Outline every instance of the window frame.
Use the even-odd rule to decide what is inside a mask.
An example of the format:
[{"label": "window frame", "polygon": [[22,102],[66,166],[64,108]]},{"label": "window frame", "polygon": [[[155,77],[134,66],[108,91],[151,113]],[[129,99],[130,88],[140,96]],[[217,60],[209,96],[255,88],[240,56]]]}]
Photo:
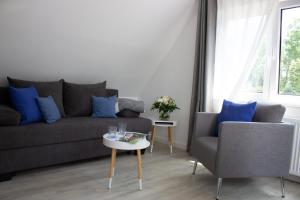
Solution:
[{"label": "window frame", "polygon": [[264,91],[264,92],[269,93],[269,99],[273,102],[277,102],[286,105],[290,107],[299,107],[300,109],[300,96],[293,95],[279,94],[280,74],[281,50],[282,40],[281,42],[282,30],[282,14],[284,10],[296,8],[300,8],[300,6],[299,2],[291,1],[283,1],[279,3],[279,5],[275,18],[276,16],[274,27],[273,41],[272,62],[271,66],[275,67],[271,67],[269,81],[267,78],[266,82],[269,82],[269,90]]}]

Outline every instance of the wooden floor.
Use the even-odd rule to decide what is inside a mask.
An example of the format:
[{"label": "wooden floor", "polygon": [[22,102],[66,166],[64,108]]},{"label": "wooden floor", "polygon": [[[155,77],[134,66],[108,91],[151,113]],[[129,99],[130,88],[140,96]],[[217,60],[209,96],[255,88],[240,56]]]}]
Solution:
[{"label": "wooden floor", "polygon": [[[196,175],[191,175],[193,164],[190,157],[183,150],[174,149],[173,157],[169,155],[166,145],[155,145],[154,151],[151,155],[148,151],[143,157],[143,175],[144,179],[142,192],[137,190],[138,186],[136,164],[136,157],[133,155],[124,155],[117,157],[117,163],[111,191],[107,189],[108,181],[107,177],[109,166],[109,158],[95,160],[52,167],[29,171],[17,174],[12,181],[4,182],[0,182],[0,200],[7,200],[101,200],[105,200],[109,199],[118,200],[185,200],[196,199],[211,200],[215,199],[216,182],[216,178],[209,173],[204,167],[198,166]],[[243,179],[225,180],[223,184],[222,199],[227,200],[240,199],[250,200],[281,199],[280,194],[280,186],[279,179],[273,178],[259,178],[257,179]],[[287,181],[286,184],[287,193],[286,200],[300,200],[300,184]]]}]

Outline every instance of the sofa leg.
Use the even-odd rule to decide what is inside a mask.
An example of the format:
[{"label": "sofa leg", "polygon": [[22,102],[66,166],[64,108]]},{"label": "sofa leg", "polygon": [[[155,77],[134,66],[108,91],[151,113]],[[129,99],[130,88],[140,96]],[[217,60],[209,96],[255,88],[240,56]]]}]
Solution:
[{"label": "sofa leg", "polygon": [[0,182],[7,181],[11,180],[13,176],[17,175],[13,172],[11,173],[0,174]]},{"label": "sofa leg", "polygon": [[285,188],[284,179],[281,175],[280,179],[281,185],[282,198],[285,198]]},{"label": "sofa leg", "polygon": [[217,200],[221,199],[220,198],[222,185],[222,178],[218,178],[217,194],[216,199]]},{"label": "sofa leg", "polygon": [[195,175],[197,167],[198,160],[195,160],[194,162],[193,173],[191,174]]}]

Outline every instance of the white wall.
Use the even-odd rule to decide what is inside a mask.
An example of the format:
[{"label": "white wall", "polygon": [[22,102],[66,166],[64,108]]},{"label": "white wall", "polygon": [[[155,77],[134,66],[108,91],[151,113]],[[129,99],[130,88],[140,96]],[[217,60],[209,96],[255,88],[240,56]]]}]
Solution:
[{"label": "white wall", "polygon": [[[155,118],[156,114],[149,111],[150,105],[158,95],[169,95],[175,98],[181,110],[172,115],[173,119],[178,120],[179,124],[176,130],[175,139],[177,146],[184,147],[187,139],[188,121],[194,57],[197,10],[197,0],[82,0],[1,0],[0,5],[0,66],[1,72],[0,85],[6,84],[5,76],[34,80],[55,80],[61,78],[71,82],[90,83],[107,80],[109,88],[118,88],[121,96],[132,96],[142,98],[146,103],[147,111],[146,116]],[[163,132],[159,132],[160,136],[167,135]]]}]

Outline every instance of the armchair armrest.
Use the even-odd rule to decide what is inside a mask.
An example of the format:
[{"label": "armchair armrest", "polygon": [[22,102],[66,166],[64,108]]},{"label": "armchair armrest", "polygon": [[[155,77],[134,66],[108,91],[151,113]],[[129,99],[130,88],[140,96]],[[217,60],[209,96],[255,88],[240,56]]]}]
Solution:
[{"label": "armchair armrest", "polygon": [[285,123],[268,123],[246,122],[224,122],[220,124],[219,131],[219,139],[216,166],[216,176],[224,178],[244,177],[267,176],[274,176],[276,177],[288,175],[291,155],[292,144],[294,129],[293,125]]},{"label": "armchair armrest", "polygon": [[196,137],[210,136],[214,136],[215,124],[216,126],[217,113],[199,112],[197,112],[195,116],[195,126],[193,132],[193,136]]}]

